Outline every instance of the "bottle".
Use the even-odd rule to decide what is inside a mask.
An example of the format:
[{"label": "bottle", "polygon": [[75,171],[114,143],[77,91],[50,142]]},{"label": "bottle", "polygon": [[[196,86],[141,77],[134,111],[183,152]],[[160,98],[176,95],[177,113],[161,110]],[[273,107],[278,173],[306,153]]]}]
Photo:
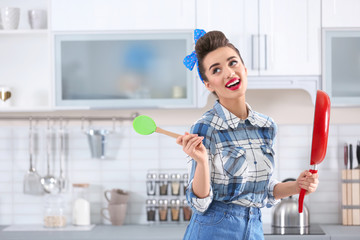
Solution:
[{"label": "bottle", "polygon": [[169,178],[168,174],[159,174],[159,181],[160,195],[167,195],[168,193],[168,178]]},{"label": "bottle", "polygon": [[183,175],[183,194],[186,195],[186,190],[188,186],[189,182],[188,184],[188,174],[186,173],[184,174]]},{"label": "bottle", "polygon": [[159,208],[159,220],[162,221],[167,221],[168,219],[168,200],[164,199],[160,199],[158,202]]},{"label": "bottle", "polygon": [[171,174],[171,192],[173,196],[177,196],[180,195],[180,183],[181,175],[179,174]]},{"label": "bottle", "polygon": [[73,225],[81,226],[85,226],[90,225],[90,203],[88,199],[88,190],[89,184],[73,184],[73,214]]},{"label": "bottle", "polygon": [[49,228],[59,228],[64,227],[66,226],[65,207],[65,202],[61,194],[49,194],[45,196],[44,213],[44,227]]},{"label": "bottle", "polygon": [[156,195],[156,174],[152,173],[148,173],[147,176],[147,195],[150,196]]},{"label": "bottle", "polygon": [[180,219],[180,200],[178,199],[173,199],[170,201],[171,209],[171,220],[174,221],[179,221]]},{"label": "bottle", "polygon": [[186,199],[184,199],[183,202],[183,220],[186,221],[190,221],[192,213],[192,211]]},{"label": "bottle", "polygon": [[150,222],[155,222],[156,208],[156,200],[154,199],[147,199],[146,202],[147,217],[147,221]]}]

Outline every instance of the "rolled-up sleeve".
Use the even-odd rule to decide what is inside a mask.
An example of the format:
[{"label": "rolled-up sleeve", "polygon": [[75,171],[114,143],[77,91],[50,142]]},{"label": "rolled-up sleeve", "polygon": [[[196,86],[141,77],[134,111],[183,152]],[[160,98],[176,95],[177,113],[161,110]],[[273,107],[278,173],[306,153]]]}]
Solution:
[{"label": "rolled-up sleeve", "polygon": [[279,183],[279,181],[275,179],[270,179],[270,182],[269,182],[267,191],[268,193],[266,207],[269,208],[275,205],[281,201],[280,199],[276,200],[274,196],[274,189],[275,185]]},{"label": "rolled-up sleeve", "polygon": [[192,185],[195,171],[196,167],[196,161],[195,161],[189,157],[188,156],[188,161],[189,169],[190,173],[189,184],[186,191],[186,197],[189,204],[192,209],[200,214],[202,214],[206,212],[210,205],[213,200],[213,191],[211,186],[210,184],[209,194],[208,196],[204,198],[200,198],[195,195],[192,189]]}]

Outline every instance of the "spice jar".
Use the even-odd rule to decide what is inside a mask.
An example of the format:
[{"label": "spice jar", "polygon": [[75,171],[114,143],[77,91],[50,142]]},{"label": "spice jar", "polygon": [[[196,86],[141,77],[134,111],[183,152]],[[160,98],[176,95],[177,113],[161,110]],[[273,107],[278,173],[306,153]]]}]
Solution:
[{"label": "spice jar", "polygon": [[88,194],[88,190],[89,184],[73,184],[73,223],[74,225],[83,226],[90,225],[90,204]]},{"label": "spice jar", "polygon": [[63,198],[61,194],[50,194],[45,197],[44,212],[44,227],[51,228],[60,228],[66,226],[65,207],[65,203]]},{"label": "spice jar", "polygon": [[180,200],[178,199],[173,199],[170,201],[171,209],[171,220],[174,221],[179,221],[180,219]]},{"label": "spice jar", "polygon": [[183,202],[183,220],[186,221],[190,221],[192,213],[192,211],[186,199],[184,199]]},{"label": "spice jar", "polygon": [[159,181],[160,195],[167,195],[168,193],[168,178],[169,178],[168,174],[159,174]]},{"label": "spice jar", "polygon": [[161,200],[158,200],[159,216],[159,220],[162,221],[167,221],[168,213],[168,200],[164,199],[160,199]]},{"label": "spice jar", "polygon": [[180,195],[180,183],[181,175],[179,174],[171,174],[171,191],[172,195],[176,196]]},{"label": "spice jar", "polygon": [[155,221],[156,205],[156,200],[154,199],[147,199],[146,201],[147,217],[147,221],[151,222]]},{"label": "spice jar", "polygon": [[147,195],[152,196],[152,195],[156,195],[156,174],[152,173],[148,173],[147,176]]},{"label": "spice jar", "polygon": [[186,190],[188,186],[189,182],[188,184],[188,174],[186,173],[184,174],[183,175],[183,194],[186,195]]}]

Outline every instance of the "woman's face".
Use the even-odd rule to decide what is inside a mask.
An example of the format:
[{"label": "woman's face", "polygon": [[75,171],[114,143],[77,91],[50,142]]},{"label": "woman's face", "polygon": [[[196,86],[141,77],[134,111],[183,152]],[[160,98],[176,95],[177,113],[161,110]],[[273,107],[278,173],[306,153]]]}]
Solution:
[{"label": "woman's face", "polygon": [[211,52],[206,55],[203,61],[203,65],[205,70],[205,74],[208,80],[204,82],[207,89],[212,92],[216,91],[215,92],[219,98],[220,102],[225,100],[236,99],[241,97],[245,97],[245,93],[247,88],[247,70],[241,61],[240,57],[235,50],[229,47],[221,47]]}]

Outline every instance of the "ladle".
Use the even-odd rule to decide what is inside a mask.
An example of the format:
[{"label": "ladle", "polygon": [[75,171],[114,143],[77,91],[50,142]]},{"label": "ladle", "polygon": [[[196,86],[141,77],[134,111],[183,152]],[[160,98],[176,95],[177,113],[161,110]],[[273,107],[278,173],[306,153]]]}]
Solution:
[{"label": "ladle", "polygon": [[50,160],[52,144],[52,135],[50,129],[50,127],[49,118],[47,124],[46,143],[46,150],[47,170],[47,175],[42,178],[41,179],[41,184],[42,184],[45,191],[45,192],[50,193],[58,192],[59,190],[58,182],[56,178],[52,175],[50,173]]}]

